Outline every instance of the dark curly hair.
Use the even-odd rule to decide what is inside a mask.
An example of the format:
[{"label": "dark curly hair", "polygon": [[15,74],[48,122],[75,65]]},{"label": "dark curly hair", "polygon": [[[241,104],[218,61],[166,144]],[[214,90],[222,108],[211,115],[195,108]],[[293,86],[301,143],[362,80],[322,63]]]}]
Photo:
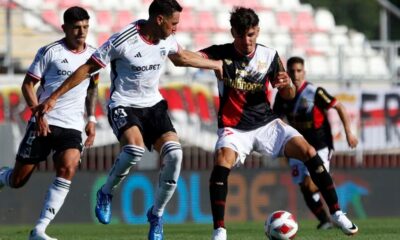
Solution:
[{"label": "dark curly hair", "polygon": [[258,26],[259,22],[259,20],[258,16],[254,11],[253,9],[241,7],[235,7],[231,13],[230,20],[231,27],[241,36],[245,34],[247,30],[253,27]]},{"label": "dark curly hair", "polygon": [[150,4],[149,11],[149,15],[150,17],[154,17],[161,14],[161,15],[169,17],[175,12],[181,12],[182,10],[182,8],[179,3],[175,0],[155,0]]}]

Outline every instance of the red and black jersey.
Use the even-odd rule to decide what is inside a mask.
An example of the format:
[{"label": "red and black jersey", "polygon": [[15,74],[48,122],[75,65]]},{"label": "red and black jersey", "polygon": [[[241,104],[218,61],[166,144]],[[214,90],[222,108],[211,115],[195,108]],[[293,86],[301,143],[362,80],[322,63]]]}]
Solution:
[{"label": "red and black jersey", "polygon": [[214,45],[200,51],[202,54],[211,59],[218,60],[223,60],[223,69],[224,79],[218,83],[220,106],[218,113],[218,128],[229,127],[244,130],[252,130],[264,125],[277,118],[271,108],[268,98],[268,82],[275,80],[280,71],[285,71],[276,50],[257,44],[256,48],[253,54],[245,56],[237,52],[233,43],[221,45]]},{"label": "red and black jersey", "polygon": [[279,94],[276,96],[273,111],[279,115],[285,116],[290,124],[299,131],[312,146],[318,150],[327,147],[333,150],[333,141],[330,124],[327,118],[327,110],[332,107],[337,103],[337,100],[328,93],[324,88],[316,87],[310,83],[304,82],[302,86],[297,91],[295,98],[291,100],[282,99]]}]

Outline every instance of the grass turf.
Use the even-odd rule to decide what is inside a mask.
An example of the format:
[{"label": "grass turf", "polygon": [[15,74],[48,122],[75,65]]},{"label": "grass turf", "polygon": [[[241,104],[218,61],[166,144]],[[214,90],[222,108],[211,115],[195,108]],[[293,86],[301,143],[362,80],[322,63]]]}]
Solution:
[{"label": "grass turf", "polygon": [[[89,224],[51,224],[47,231],[48,235],[63,240],[147,240],[148,225],[135,225],[113,224],[109,225]],[[355,222],[359,227],[359,233],[351,238],[353,240],[395,240],[400,239],[400,218],[372,218],[363,220],[356,220]],[[172,240],[209,240],[211,235],[211,224],[189,224],[178,224],[180,225],[164,224],[165,239]],[[264,223],[260,222],[249,222],[247,223],[227,223],[228,239],[233,240],[261,240],[266,239],[263,228]],[[339,229],[335,229],[324,231],[318,231],[315,229],[316,225],[316,221],[307,220],[299,222],[299,229],[296,239],[303,240],[315,240],[328,239],[332,240],[349,239],[349,237],[344,235]],[[10,225],[0,226],[0,240],[26,240],[32,226]]]}]

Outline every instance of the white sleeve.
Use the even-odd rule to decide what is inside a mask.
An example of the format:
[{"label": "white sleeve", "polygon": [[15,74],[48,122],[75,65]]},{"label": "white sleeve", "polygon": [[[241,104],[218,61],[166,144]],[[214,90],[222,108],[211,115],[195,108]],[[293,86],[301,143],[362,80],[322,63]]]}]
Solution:
[{"label": "white sleeve", "polygon": [[115,48],[112,43],[115,37],[115,35],[110,38],[101,46],[93,53],[92,58],[104,68],[109,63],[114,59],[116,55],[116,51]]},{"label": "white sleeve", "polygon": [[50,60],[50,51],[45,52],[46,48],[47,47],[42,47],[42,48],[38,50],[34,59],[28,70],[28,73],[32,76],[36,78],[41,79],[45,72],[47,64]]},{"label": "white sleeve", "polygon": [[169,42],[168,43],[170,47],[168,54],[169,55],[178,53],[181,48],[175,37],[175,35],[171,35],[168,39]]}]

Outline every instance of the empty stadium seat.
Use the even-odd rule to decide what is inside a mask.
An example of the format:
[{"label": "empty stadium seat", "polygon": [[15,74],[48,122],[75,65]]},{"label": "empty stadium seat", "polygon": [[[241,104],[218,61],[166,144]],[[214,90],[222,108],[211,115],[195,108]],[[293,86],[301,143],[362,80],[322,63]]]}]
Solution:
[{"label": "empty stadium seat", "polygon": [[197,20],[195,12],[190,9],[186,8],[185,10],[184,8],[180,15],[180,18],[185,20],[180,21],[178,28],[179,31],[195,31],[197,28]]},{"label": "empty stadium seat", "polygon": [[277,21],[274,12],[270,10],[266,10],[264,11],[260,11],[258,14],[260,21],[260,31],[263,32],[272,32],[276,31],[277,27]]},{"label": "empty stadium seat", "polygon": [[368,75],[368,67],[367,62],[365,58],[360,56],[346,56],[344,59],[343,69],[345,77],[346,76],[366,76],[367,73]]},{"label": "empty stadium seat", "polygon": [[367,60],[368,67],[369,73],[371,76],[378,77],[384,77],[389,78],[390,76],[390,72],[387,64],[385,61],[383,56],[381,55],[376,55],[374,56],[369,56]]},{"label": "empty stadium seat", "polygon": [[316,29],[315,23],[314,21],[314,17],[312,14],[312,9],[305,11],[300,11],[296,13],[296,23],[293,28],[292,30],[302,32],[306,32],[315,31]]},{"label": "empty stadium seat", "polygon": [[307,59],[305,67],[306,67],[306,71],[311,75],[318,75],[316,76],[328,75],[330,70],[329,69],[329,65],[326,57],[324,56],[309,56]]},{"label": "empty stadium seat", "polygon": [[117,32],[121,30],[124,27],[135,20],[132,10],[117,10],[114,16],[114,23],[112,27],[113,32]]},{"label": "empty stadium seat", "polygon": [[229,12],[225,11],[218,11],[216,14],[216,23],[218,26],[218,28],[224,31],[229,30],[231,28],[229,20],[230,20],[230,16]]},{"label": "empty stadium seat", "polygon": [[218,31],[219,29],[214,16],[214,13],[210,11],[199,11],[197,14],[197,27],[199,31]]},{"label": "empty stadium seat", "polygon": [[328,10],[326,9],[320,8],[316,10],[315,11],[315,16],[314,14],[315,20],[315,22],[317,29],[325,31],[332,31],[335,27],[335,22],[333,14]]},{"label": "empty stadium seat", "polygon": [[104,32],[108,32],[110,31],[114,21],[111,11],[107,10],[99,10],[95,12],[96,16],[96,24],[95,31]]},{"label": "empty stadium seat", "polygon": [[61,28],[61,24],[60,17],[56,11],[52,10],[43,10],[41,13],[41,15],[44,21],[49,24],[53,26],[54,27]]},{"label": "empty stadium seat", "polygon": [[283,28],[287,30],[289,30],[293,28],[295,22],[294,21],[294,17],[292,13],[288,11],[278,11],[276,14],[277,24],[278,22],[278,27]]}]

